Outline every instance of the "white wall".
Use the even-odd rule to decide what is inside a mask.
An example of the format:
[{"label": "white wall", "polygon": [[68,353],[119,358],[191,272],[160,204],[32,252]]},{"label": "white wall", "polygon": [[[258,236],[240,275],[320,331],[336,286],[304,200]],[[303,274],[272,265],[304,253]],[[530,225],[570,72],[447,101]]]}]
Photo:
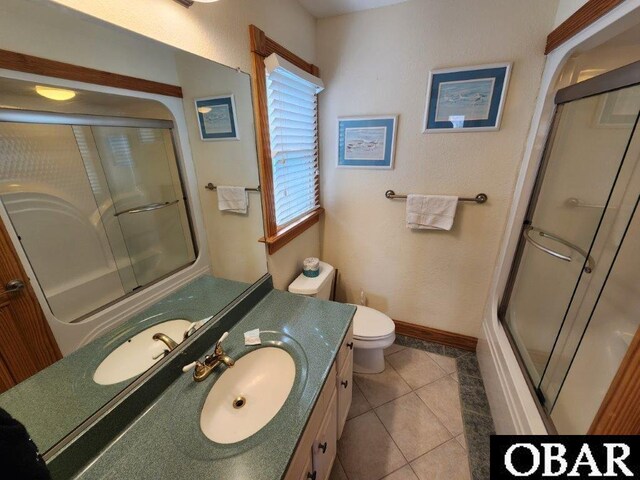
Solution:
[{"label": "white wall", "polygon": [[588,0],[559,0],[554,23],[554,28],[558,26],[562,23],[567,19],[581,7],[586,4]]},{"label": "white wall", "polygon": [[[513,2],[509,0],[486,2],[414,0],[402,4],[318,21],[318,64],[327,88],[321,95],[321,166],[322,196],[326,212],[323,228],[322,257],[341,270],[341,299],[358,302],[361,287],[366,292],[370,306],[382,310],[395,319],[478,337],[490,282],[530,124],[543,67],[545,38],[553,27],[555,2]],[[514,65],[500,132],[436,134],[422,134],[422,124],[429,69],[492,63],[510,60]],[[399,114],[395,169],[390,171],[336,169],[337,116]],[[461,205],[452,232],[411,232],[405,228],[405,202],[385,199],[384,192],[390,188],[398,192],[471,195],[484,191],[490,197],[487,205]]]},{"label": "white wall", "polygon": [[[263,30],[267,35],[310,62],[315,62],[316,41],[315,34],[316,20],[294,0],[224,0],[211,4],[195,4],[188,10],[172,0],[63,0],[31,0],[39,2],[56,3],[95,17],[97,21],[107,22],[162,42],[233,67],[239,67],[246,72],[252,71],[249,43],[248,25],[254,24]],[[295,239],[276,254],[268,259],[269,271],[274,276],[274,284],[279,288],[285,288],[301,268],[301,259],[319,252],[320,235],[318,226],[313,226],[302,236]],[[142,73],[127,73],[155,80],[165,81],[162,76],[155,77]],[[54,58],[55,52],[50,52],[49,58]]]}]

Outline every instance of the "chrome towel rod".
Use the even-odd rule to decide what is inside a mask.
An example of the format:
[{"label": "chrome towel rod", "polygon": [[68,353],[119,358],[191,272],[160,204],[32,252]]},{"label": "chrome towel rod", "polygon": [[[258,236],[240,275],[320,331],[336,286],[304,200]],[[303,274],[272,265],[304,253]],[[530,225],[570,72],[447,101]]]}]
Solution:
[{"label": "chrome towel rod", "polygon": [[[479,204],[483,204],[488,200],[488,196],[484,193],[480,193],[474,197],[459,197],[458,200],[460,202],[474,202]],[[385,197],[389,199],[406,199],[408,195],[397,194],[392,190],[387,190],[385,193]]]},{"label": "chrome towel rod", "polygon": [[[217,186],[212,184],[210,181],[205,187],[205,189],[212,190],[212,191],[217,189]],[[245,188],[245,190],[250,191],[260,192],[260,186],[253,188]]]}]

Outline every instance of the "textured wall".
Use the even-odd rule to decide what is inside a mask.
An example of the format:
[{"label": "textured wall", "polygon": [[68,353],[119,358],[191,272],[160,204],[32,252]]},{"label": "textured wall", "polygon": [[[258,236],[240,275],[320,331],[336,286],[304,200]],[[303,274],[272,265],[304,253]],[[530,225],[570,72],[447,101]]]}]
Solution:
[{"label": "textured wall", "polygon": [[[318,61],[327,89],[321,96],[321,163],[322,197],[327,211],[323,226],[322,251],[324,259],[341,270],[340,298],[358,302],[361,287],[366,292],[370,306],[382,310],[396,319],[475,336],[479,334],[482,314],[515,183],[517,168],[521,161],[542,72],[545,39],[553,25],[556,3],[501,0],[487,2],[416,0],[397,5],[318,21]],[[422,124],[429,69],[491,63],[510,60],[514,65],[501,130],[497,132],[422,134]],[[388,171],[336,169],[337,116],[399,114],[395,169]],[[452,232],[412,232],[405,228],[405,202],[387,200],[383,193],[390,187],[398,192],[470,195],[486,191],[490,201],[484,205],[467,204],[460,207]]]}]

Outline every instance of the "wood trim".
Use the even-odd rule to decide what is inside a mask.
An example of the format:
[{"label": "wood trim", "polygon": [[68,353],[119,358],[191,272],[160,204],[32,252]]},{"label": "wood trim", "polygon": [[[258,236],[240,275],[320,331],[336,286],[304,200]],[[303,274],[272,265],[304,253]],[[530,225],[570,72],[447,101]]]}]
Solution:
[{"label": "wood trim", "polygon": [[640,435],[640,405],[637,401],[640,397],[640,328],[636,333],[600,407],[593,421],[588,433],[596,435]]},{"label": "wood trim", "polygon": [[396,334],[402,335],[422,340],[436,343],[464,350],[475,352],[478,340],[477,338],[460,334],[437,329],[396,320],[394,320],[396,327]]},{"label": "wood trim", "polygon": [[[266,84],[264,59],[272,53],[276,53],[300,68],[318,77],[320,72],[318,67],[304,60],[270,38],[264,32],[254,25],[249,25],[250,44],[253,60],[252,88],[254,100],[254,110],[262,201],[265,235],[260,241],[268,245],[268,253],[271,255],[316,223],[324,210],[320,206],[293,224],[279,229],[276,222],[272,163],[268,117]],[[319,182],[316,187],[316,197],[319,202]]]},{"label": "wood trim", "polygon": [[274,235],[270,237],[262,237],[259,241],[268,245],[268,253],[272,255],[302,233],[318,222],[320,217],[324,212],[324,208],[319,207],[294,223],[280,230]]},{"label": "wood trim", "polygon": [[183,96],[181,87],[119,74],[94,69],[19,53],[0,49],[0,68],[5,69],[52,77],[112,87],[182,98]]},{"label": "wood trim", "polygon": [[603,16],[617,6],[621,4],[624,0],[590,0],[585,4],[566,20],[548,35],[545,51],[545,55],[549,53]]}]

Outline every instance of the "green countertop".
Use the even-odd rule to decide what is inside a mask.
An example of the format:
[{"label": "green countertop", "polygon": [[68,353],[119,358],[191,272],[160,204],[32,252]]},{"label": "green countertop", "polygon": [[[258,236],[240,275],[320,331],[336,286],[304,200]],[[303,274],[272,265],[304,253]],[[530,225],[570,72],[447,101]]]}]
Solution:
[{"label": "green countertop", "polygon": [[133,381],[136,377],[111,385],[99,385],[93,381],[93,374],[98,366],[112,351],[129,338],[154,325],[169,320],[179,318],[196,321],[218,313],[248,288],[250,284],[221,279],[208,276],[203,276],[191,282],[80,349],[0,395],[0,406],[25,425],[41,452],[45,452],[87,418],[93,414]]},{"label": "green countertop", "polygon": [[[313,299],[273,290],[234,326],[224,344],[225,352],[236,360],[253,350],[267,346],[279,346],[291,354],[296,364],[296,378],[290,395],[279,413],[262,429],[247,439],[231,445],[218,444],[206,439],[199,426],[201,408],[213,384],[226,367],[220,366],[205,382],[195,383],[191,371],[181,376],[123,432],[118,439],[107,446],[76,478],[83,479],[172,479],[277,480],[284,475],[355,312],[354,306]],[[243,332],[260,327],[262,340],[262,346],[248,347],[244,345]],[[209,328],[220,328],[215,324]]]}]

